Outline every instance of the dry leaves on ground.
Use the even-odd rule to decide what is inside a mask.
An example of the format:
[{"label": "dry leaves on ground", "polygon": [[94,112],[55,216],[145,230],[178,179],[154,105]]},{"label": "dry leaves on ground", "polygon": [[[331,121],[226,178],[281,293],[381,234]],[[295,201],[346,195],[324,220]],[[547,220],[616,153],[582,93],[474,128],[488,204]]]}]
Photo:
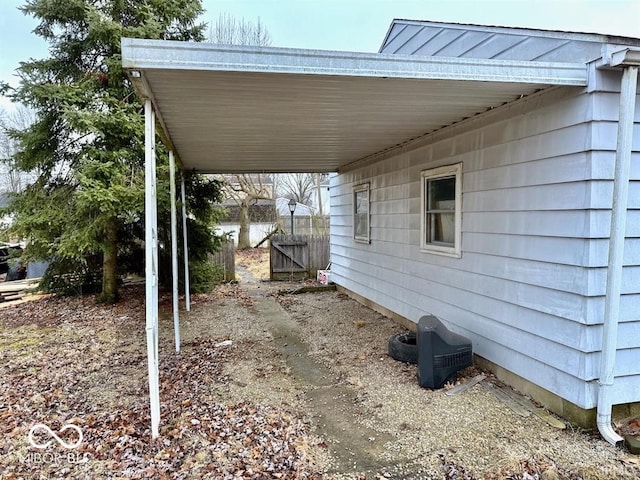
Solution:
[{"label": "dry leaves on ground", "polygon": [[[209,388],[229,381],[222,372],[230,346],[215,346],[225,339],[197,338],[183,345],[181,355],[163,355],[160,366],[161,438],[151,442],[146,371],[147,367],[141,290],[132,286],[123,290],[124,300],[116,306],[99,305],[90,297],[52,299],[29,303],[29,309],[14,309],[4,316],[0,338],[0,434],[4,439],[0,452],[0,478],[12,479],[41,475],[70,478],[208,478],[212,479],[237,478],[319,478],[306,452],[308,434],[305,424],[277,406],[255,404],[250,401],[227,405]],[[40,422],[58,433],[69,423],[79,426],[84,436],[78,449],[68,450],[55,443],[44,452],[29,445],[28,434],[31,427]],[[35,440],[43,443],[51,439],[42,432],[34,434]],[[171,351],[169,340],[161,340],[161,352]],[[74,432],[69,430],[60,436],[63,440]]]}]

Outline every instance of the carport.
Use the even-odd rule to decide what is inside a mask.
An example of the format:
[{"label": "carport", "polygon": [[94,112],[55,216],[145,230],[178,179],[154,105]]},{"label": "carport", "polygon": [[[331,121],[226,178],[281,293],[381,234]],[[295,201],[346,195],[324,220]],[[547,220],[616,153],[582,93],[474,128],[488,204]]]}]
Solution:
[{"label": "carport", "polygon": [[[540,90],[556,86],[587,86],[587,67],[583,64],[447,58],[237,46],[122,38],[123,65],[145,106],[146,228],[146,320],[152,435],[155,439],[159,433],[160,409],[158,377],[158,306],[157,231],[155,164],[155,131],[170,151],[172,185],[175,189],[175,167],[203,173],[258,173],[333,172],[380,155],[387,150]],[[174,321],[177,352],[180,344],[177,293],[177,214],[172,205],[172,224]]]}]

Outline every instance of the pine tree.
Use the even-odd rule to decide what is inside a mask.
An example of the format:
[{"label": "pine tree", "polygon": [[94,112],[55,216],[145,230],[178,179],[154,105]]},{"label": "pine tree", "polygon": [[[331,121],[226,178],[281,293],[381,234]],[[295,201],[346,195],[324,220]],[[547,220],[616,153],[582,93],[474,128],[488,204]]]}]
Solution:
[{"label": "pine tree", "polygon": [[[10,208],[15,217],[13,231],[29,240],[27,257],[54,259],[59,264],[85,264],[92,255],[100,259],[102,273],[101,300],[111,302],[118,298],[118,254],[125,244],[136,243],[122,237],[133,233],[142,222],[144,207],[144,132],[142,106],[122,68],[120,46],[121,36],[202,42],[204,25],[196,22],[203,10],[199,0],[29,0],[20,10],[40,21],[34,32],[49,43],[50,58],[23,62],[17,70],[21,83],[10,96],[15,101],[28,106],[36,112],[37,119],[27,130],[10,132],[22,147],[12,160],[21,171],[36,173],[37,180],[13,198]],[[168,187],[164,189],[158,180],[159,202],[168,207]],[[159,173],[168,160],[159,154]],[[210,195],[218,196],[217,185],[211,185]]]}]

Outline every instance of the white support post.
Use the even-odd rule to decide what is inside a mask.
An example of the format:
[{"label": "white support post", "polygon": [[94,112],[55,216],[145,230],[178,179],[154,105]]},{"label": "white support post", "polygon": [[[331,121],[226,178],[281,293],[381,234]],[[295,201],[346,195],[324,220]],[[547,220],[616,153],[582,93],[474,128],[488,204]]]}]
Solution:
[{"label": "white support post", "polygon": [[181,179],[181,192],[182,210],[183,232],[184,267],[185,300],[185,305],[186,311],[190,311],[190,290],[189,265],[187,235],[187,221],[186,200],[185,187],[184,174]]},{"label": "white support post", "polygon": [[156,173],[155,140],[155,116],[150,100],[145,100],[145,107],[145,296],[146,330],[149,380],[149,390],[152,439],[159,437],[160,406],[159,393],[158,342],[158,285],[157,216]]},{"label": "white support post", "polygon": [[175,160],[173,151],[169,151],[170,192],[171,204],[171,236],[172,258],[172,291],[173,309],[174,331],[176,353],[180,353],[180,327],[179,316],[178,293],[178,254],[177,231],[176,185],[175,164]]}]

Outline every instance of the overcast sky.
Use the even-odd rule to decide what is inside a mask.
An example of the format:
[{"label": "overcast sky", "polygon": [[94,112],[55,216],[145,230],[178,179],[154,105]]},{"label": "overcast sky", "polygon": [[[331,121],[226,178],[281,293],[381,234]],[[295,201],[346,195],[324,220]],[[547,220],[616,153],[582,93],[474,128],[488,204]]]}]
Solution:
[{"label": "overcast sky", "polygon": [[[274,46],[329,50],[377,52],[392,20],[397,18],[518,27],[525,27],[567,31],[602,33],[640,38],[640,0],[375,0],[203,0],[206,11],[202,21],[211,23],[222,13],[228,13],[235,17],[254,21],[259,18],[271,34]],[[25,0],[0,0],[0,79],[16,85],[16,78],[12,73],[22,60],[47,57],[47,45],[31,33],[37,22],[16,10]],[[10,108],[8,100],[0,96],[0,107]]]}]

